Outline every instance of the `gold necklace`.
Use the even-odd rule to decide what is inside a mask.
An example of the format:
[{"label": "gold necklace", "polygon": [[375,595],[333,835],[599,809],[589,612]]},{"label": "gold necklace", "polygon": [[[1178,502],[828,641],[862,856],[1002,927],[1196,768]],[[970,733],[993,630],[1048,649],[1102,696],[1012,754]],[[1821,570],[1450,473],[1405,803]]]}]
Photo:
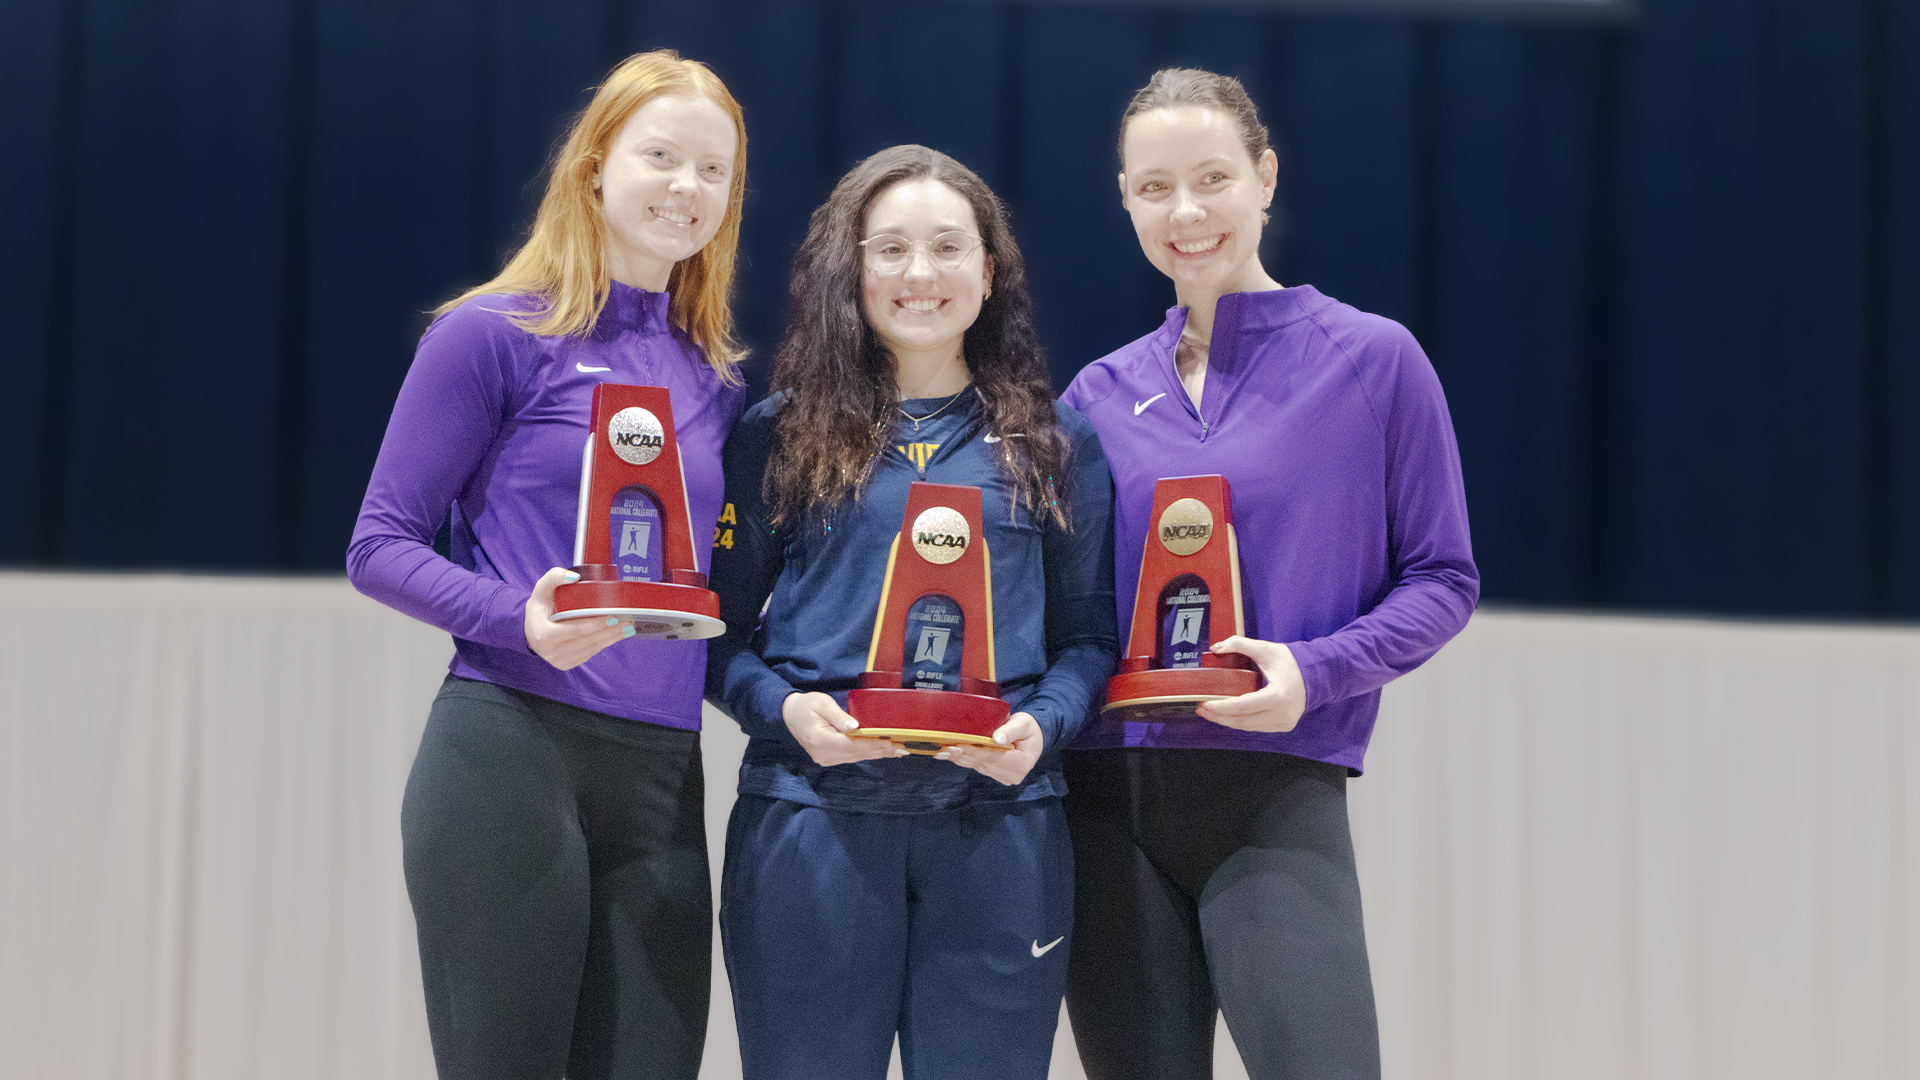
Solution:
[{"label": "gold necklace", "polygon": [[938,408],[929,413],[917,416],[909,412],[902,406],[896,403],[896,407],[901,414],[914,423],[914,430],[917,434],[921,421],[929,420],[943,412],[957,401],[959,397],[964,395],[970,387],[969,386],[956,393]]}]

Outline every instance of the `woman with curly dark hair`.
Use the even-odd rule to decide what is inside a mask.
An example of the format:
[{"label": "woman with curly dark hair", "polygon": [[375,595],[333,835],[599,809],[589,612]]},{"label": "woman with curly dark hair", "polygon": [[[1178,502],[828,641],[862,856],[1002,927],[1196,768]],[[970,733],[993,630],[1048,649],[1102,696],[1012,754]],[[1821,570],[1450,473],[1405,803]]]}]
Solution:
[{"label": "woman with curly dark hair", "polygon": [[[1056,406],[1036,338],[1021,258],[999,202],[980,178],[948,156],[916,145],[878,152],[849,173],[815,214],[793,271],[790,326],[776,362],[771,395],[742,418],[723,455],[733,528],[716,550],[712,576],[729,629],[711,648],[707,690],[750,734],[728,836],[720,918],[746,1077],[884,1077],[896,1031],[908,1077],[1045,1077],[1064,984],[1072,885],[1058,750],[1080,728],[1117,655],[1112,595],[1111,480],[1095,433],[1077,412]],[[982,488],[983,537],[991,554],[991,633],[1002,695],[1014,711],[989,746],[958,746],[922,757],[887,739],[856,736],[846,697],[868,665],[874,622],[911,483],[922,480]]]}]

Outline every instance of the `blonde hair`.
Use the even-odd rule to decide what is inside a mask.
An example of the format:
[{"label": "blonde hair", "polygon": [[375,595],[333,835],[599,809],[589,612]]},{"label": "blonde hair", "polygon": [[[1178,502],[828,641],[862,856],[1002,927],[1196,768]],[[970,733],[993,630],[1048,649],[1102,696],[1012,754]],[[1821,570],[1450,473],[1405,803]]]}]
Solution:
[{"label": "blonde hair", "polygon": [[546,189],[529,237],[496,277],[440,305],[434,313],[440,315],[476,296],[499,294],[535,294],[546,301],[540,309],[515,317],[522,328],[536,335],[569,336],[591,332],[610,294],[611,270],[606,228],[595,178],[619,131],[637,110],[656,98],[675,95],[701,97],[719,106],[734,121],[737,143],[726,212],[715,236],[701,250],[673,266],[668,284],[670,321],[686,333],[725,382],[737,385],[741,380],[736,366],[746,351],[737,339],[730,306],[745,186],[747,141],[742,108],[708,66],[663,49],[634,55],[616,66],[572,127],[554,159]]}]

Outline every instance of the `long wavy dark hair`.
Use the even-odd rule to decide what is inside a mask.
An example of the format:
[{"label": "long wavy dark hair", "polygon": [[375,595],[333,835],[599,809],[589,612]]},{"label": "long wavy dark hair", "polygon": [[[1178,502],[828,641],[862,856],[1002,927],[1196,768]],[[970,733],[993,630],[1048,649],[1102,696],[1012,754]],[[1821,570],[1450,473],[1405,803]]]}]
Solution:
[{"label": "long wavy dark hair", "polygon": [[776,444],[765,475],[764,491],[778,523],[862,497],[876,457],[890,444],[898,420],[896,361],[863,317],[863,239],[872,203],[895,184],[932,178],[952,189],[970,205],[992,265],[991,293],[963,340],[963,354],[991,432],[1001,435],[999,463],[1031,513],[1045,513],[1065,528],[1065,442],[1057,431],[1051,379],[1037,340],[1022,258],[999,200],[979,176],[947,155],[920,145],[901,145],[875,153],[842,177],[827,201],[815,211],[791,275],[788,327],[775,361],[770,390],[786,396],[778,416]]}]

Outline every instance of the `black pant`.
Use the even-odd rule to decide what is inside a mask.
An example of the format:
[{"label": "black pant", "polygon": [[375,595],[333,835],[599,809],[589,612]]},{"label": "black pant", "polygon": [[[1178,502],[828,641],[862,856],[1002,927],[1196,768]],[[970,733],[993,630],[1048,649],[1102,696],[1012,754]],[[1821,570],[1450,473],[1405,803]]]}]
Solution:
[{"label": "black pant", "polygon": [[1347,811],[1344,768],[1282,754],[1223,750],[1126,749],[1068,752],[1066,809],[1074,847],[1077,903],[1066,1000],[1079,1052],[1090,1080],[1210,1080],[1217,1009],[1222,1012],[1253,1080],[1376,1080],[1380,1074],[1378,1036]]},{"label": "black pant", "polygon": [[596,1080],[615,1077],[696,1078],[705,1035],[711,982],[711,896],[704,828],[703,778],[697,733],[605,715],[483,682],[449,676],[436,698],[408,781],[402,813],[406,881],[416,920],[430,1031],[442,1080]]}]

